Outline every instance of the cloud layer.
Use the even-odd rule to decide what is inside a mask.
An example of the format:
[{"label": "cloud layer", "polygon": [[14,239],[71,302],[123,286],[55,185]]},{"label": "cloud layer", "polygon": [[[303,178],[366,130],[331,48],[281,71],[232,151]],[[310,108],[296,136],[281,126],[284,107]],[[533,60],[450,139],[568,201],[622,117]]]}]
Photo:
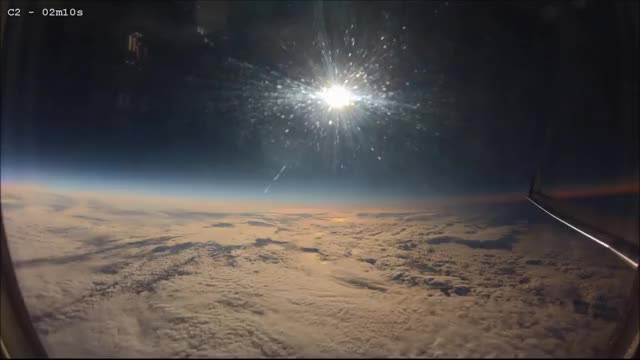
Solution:
[{"label": "cloud layer", "polygon": [[295,209],[283,206],[255,212],[258,206],[230,209],[219,204],[196,206],[191,203],[130,196],[111,200],[104,194],[60,193],[51,189],[3,186],[2,208],[10,246],[25,297],[37,329],[51,354],[55,356],[306,356],[546,356],[595,356],[601,354],[623,311],[626,291],[634,273],[614,258],[559,226],[545,221],[534,211],[493,208],[428,209],[411,211],[366,208],[342,209]]}]

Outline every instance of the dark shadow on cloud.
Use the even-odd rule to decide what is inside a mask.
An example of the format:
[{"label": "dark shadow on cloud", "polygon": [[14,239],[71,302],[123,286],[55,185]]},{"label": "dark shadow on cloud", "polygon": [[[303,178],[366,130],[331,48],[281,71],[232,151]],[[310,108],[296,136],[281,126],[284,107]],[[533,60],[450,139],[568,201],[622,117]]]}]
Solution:
[{"label": "dark shadow on cloud", "polygon": [[161,236],[157,237],[153,237],[131,242],[122,243],[117,245],[106,248],[93,252],[94,254],[98,254],[111,251],[118,250],[135,248],[139,248],[152,245],[161,244],[173,239],[179,238],[182,236]]},{"label": "dark shadow on cloud", "polygon": [[234,227],[234,224],[226,222],[219,222],[221,223],[216,223],[209,226],[207,227],[222,228],[229,228]]},{"label": "dark shadow on cloud", "polygon": [[286,241],[274,240],[270,238],[256,238],[253,243],[244,244],[240,245],[224,245],[211,241],[205,245],[208,245],[209,255],[212,257],[224,256],[231,255],[231,252],[238,250],[263,247],[272,244],[279,245],[287,249],[294,250],[301,250],[297,246]]},{"label": "dark shadow on cloud", "polygon": [[[309,219],[314,218],[314,214],[306,213],[294,213],[290,214],[283,214],[279,215],[275,218],[270,219],[273,221],[276,221],[282,224],[290,224],[294,222],[300,221],[304,219]],[[328,220],[329,218],[324,217],[320,214],[316,214],[318,220]],[[269,220],[269,218],[263,217],[263,220]]]},{"label": "dark shadow on cloud", "polygon": [[90,221],[95,222],[106,222],[107,220],[101,218],[88,216],[82,215],[72,215],[72,217],[76,218]]},{"label": "dark shadow on cloud", "polygon": [[443,213],[439,213],[435,214],[430,212],[419,211],[417,212],[386,212],[370,213],[364,212],[356,214],[359,217],[382,218],[395,218],[401,220],[405,222],[422,221],[428,221],[441,218],[448,216]]},{"label": "dark shadow on cloud", "polygon": [[247,224],[252,226],[267,227],[273,227],[276,225],[262,221],[247,221]]},{"label": "dark shadow on cloud", "polygon": [[22,197],[16,195],[10,194],[6,194],[8,195],[1,195],[1,199],[0,206],[1,206],[3,210],[17,210],[26,207],[26,204]]},{"label": "dark shadow on cloud", "polygon": [[144,211],[138,210],[119,209],[111,205],[101,201],[97,200],[90,200],[86,203],[88,207],[93,210],[104,213],[119,216],[135,216],[148,215],[149,213]]},{"label": "dark shadow on cloud", "polygon": [[[90,260],[94,256],[120,250],[134,249],[154,245],[160,245],[172,239],[178,238],[181,236],[159,236],[136,241],[123,243],[116,245],[102,248],[92,251],[80,254],[57,257],[47,257],[15,261],[15,268],[47,265],[62,265],[77,262]],[[99,237],[96,237],[85,240],[88,242],[98,243],[106,239],[111,242],[119,241],[111,239]]]},{"label": "dark shadow on cloud", "polygon": [[[288,225],[292,223],[301,219],[302,218],[297,218],[282,216],[280,216],[276,218],[269,219],[270,221],[277,222],[281,224]],[[267,218],[262,218],[265,219]]]},{"label": "dark shadow on cloud", "polygon": [[63,204],[50,204],[49,206],[51,210],[52,210],[55,212],[61,212],[70,208],[72,206],[68,206]]},{"label": "dark shadow on cloud", "polygon": [[265,246],[270,244],[274,244],[279,245],[287,249],[292,250],[296,250],[304,252],[320,253],[320,249],[313,247],[299,247],[287,241],[278,240],[274,240],[270,238],[257,238],[251,246],[260,247]]},{"label": "dark shadow on cloud", "polygon": [[229,213],[229,215],[233,215],[247,217],[251,217],[264,218],[268,217],[264,214],[254,213]]},{"label": "dark shadow on cloud", "polygon": [[223,255],[228,254],[235,250],[241,249],[247,247],[247,245],[223,245],[218,243],[214,241],[210,241],[208,244],[208,248],[209,254],[210,256],[214,257],[218,255]]},{"label": "dark shadow on cloud", "polygon": [[194,219],[219,218],[223,218],[235,216],[238,217],[249,217],[266,218],[265,214],[249,213],[218,212],[197,211],[177,210],[170,211],[163,211],[162,213],[168,216],[173,217],[184,219]]},{"label": "dark shadow on cloud", "polygon": [[414,260],[407,263],[407,265],[420,271],[421,272],[434,273],[439,274],[441,271],[437,268],[426,263],[419,262]]},{"label": "dark shadow on cloud", "polygon": [[152,249],[151,253],[167,252],[168,253],[175,254],[181,251],[192,248],[197,247],[201,247],[205,245],[210,245],[206,243],[194,242],[186,242],[174,245],[164,245],[158,246]]},{"label": "dark shadow on cloud", "polygon": [[172,217],[183,219],[192,219],[215,218],[222,218],[234,215],[230,213],[210,212],[184,211],[178,210],[173,211],[164,211],[163,214]]},{"label": "dark shadow on cloud", "polygon": [[174,264],[160,272],[146,279],[136,281],[129,285],[127,290],[139,294],[145,292],[150,292],[154,290],[155,283],[156,284],[163,281],[168,281],[176,277],[190,275],[193,273],[184,268],[196,262],[196,257],[191,257],[178,263]]},{"label": "dark shadow on cloud", "polygon": [[20,196],[13,194],[5,194],[1,195],[2,200],[20,201],[23,201],[23,198]]},{"label": "dark shadow on cloud", "polygon": [[406,229],[408,228],[405,227],[401,228],[395,231],[392,235],[398,235],[406,231]]},{"label": "dark shadow on cloud", "polygon": [[424,214],[409,215],[411,216],[403,217],[402,220],[404,222],[410,222],[429,221],[443,217],[443,215],[437,214],[426,214],[422,213]]},{"label": "dark shadow on cloud", "polygon": [[69,232],[74,231],[80,229],[77,227],[49,227],[44,230],[48,233],[56,235],[67,235]]},{"label": "dark shadow on cloud", "polygon": [[116,262],[114,263],[102,266],[96,267],[95,270],[98,273],[112,275],[116,274],[130,264],[129,262]]},{"label": "dark shadow on cloud", "polygon": [[102,201],[93,199],[91,199],[87,201],[87,207],[93,210],[97,210],[100,211],[104,209],[108,209],[112,208],[112,206]]},{"label": "dark shadow on cloud", "polygon": [[452,236],[440,236],[426,240],[426,243],[433,245],[437,245],[451,243],[463,245],[475,249],[494,249],[511,250],[513,245],[517,240],[517,236],[520,232],[514,231],[495,240],[470,240]]},{"label": "dark shadow on cloud", "polygon": [[[77,311],[77,305],[84,307],[88,303],[90,304],[103,299],[112,297],[115,289],[124,293],[132,293],[139,294],[153,291],[156,284],[162,281],[167,281],[179,276],[183,276],[192,274],[185,268],[197,261],[195,257],[190,257],[188,259],[174,263],[158,272],[154,272],[140,279],[130,279],[130,281],[123,281],[119,279],[108,281],[101,280],[97,281],[93,281],[93,288],[87,293],[61,306],[38,313],[31,314],[32,321],[36,325],[45,321],[50,321],[61,317],[69,320],[83,318]],[[100,267],[95,270],[104,274],[113,274],[118,272],[129,264],[125,262],[120,262]]]},{"label": "dark shadow on cloud", "polygon": [[95,236],[87,239],[83,241],[84,243],[97,247],[101,247],[117,242],[118,240],[106,235],[98,235],[100,236]]},{"label": "dark shadow on cloud", "polygon": [[59,257],[38,258],[26,260],[20,260],[13,262],[16,268],[36,266],[47,265],[62,265],[82,261],[86,261],[91,257],[91,253],[82,253],[84,254],[71,255]]},{"label": "dark shadow on cloud", "polygon": [[127,210],[115,209],[109,212],[109,213],[114,215],[123,216],[137,216],[148,215],[149,213],[144,211],[136,210]]},{"label": "dark shadow on cloud", "polygon": [[258,238],[254,241],[254,245],[259,247],[268,245],[269,244],[276,244],[281,245],[288,244],[288,242],[286,241],[273,240],[270,238]]},{"label": "dark shadow on cloud", "polygon": [[0,206],[1,206],[3,210],[9,210],[9,211],[13,210],[17,210],[21,209],[25,207],[25,205],[21,203],[6,202],[2,202]]},{"label": "dark shadow on cloud", "polygon": [[383,292],[387,292],[387,288],[379,284],[368,279],[356,277],[333,277],[338,281],[353,287],[371,290]]},{"label": "dark shadow on cloud", "polygon": [[295,213],[293,214],[289,214],[287,215],[303,218],[311,218],[315,215],[308,213]]},{"label": "dark shadow on cloud", "polygon": [[363,217],[384,218],[401,218],[414,215],[420,214],[423,212],[386,212],[372,213],[362,212],[357,214],[358,217]]},{"label": "dark shadow on cloud", "polygon": [[55,212],[61,212],[75,206],[76,205],[76,201],[70,197],[62,195],[54,194],[47,194],[45,197],[45,201],[48,207]]}]

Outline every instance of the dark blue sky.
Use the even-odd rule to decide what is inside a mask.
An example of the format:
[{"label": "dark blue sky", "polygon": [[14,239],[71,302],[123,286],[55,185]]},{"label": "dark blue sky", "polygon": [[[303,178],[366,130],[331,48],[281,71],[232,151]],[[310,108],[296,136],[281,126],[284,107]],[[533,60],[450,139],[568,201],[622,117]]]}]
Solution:
[{"label": "dark blue sky", "polygon": [[[620,16],[620,3],[588,1],[548,3],[494,2],[329,2],[320,7],[314,2],[239,2],[223,3],[95,2],[75,4],[84,10],[83,18],[50,18],[10,19],[3,51],[2,176],[32,173],[88,181],[165,185],[218,191],[221,187],[263,189],[285,164],[287,167],[270,191],[332,191],[402,195],[527,190],[529,178],[542,156],[554,178],[585,183],[635,175],[625,170],[637,165],[637,126],[629,109],[629,83],[634,65],[628,61],[637,49],[629,46],[629,26]],[[338,66],[346,67],[335,50],[349,51],[341,41],[349,28],[365,65],[377,95],[389,94],[391,112],[375,110],[357,115],[357,123],[340,132],[329,125],[312,126],[319,110],[300,110],[294,100],[277,101],[275,83],[287,85],[293,81],[319,79],[323,56],[317,39],[323,39]],[[137,65],[126,64],[128,35],[137,31],[143,34],[151,56]],[[548,135],[554,144],[551,150],[544,143]],[[207,30],[204,35],[197,32],[198,25]],[[291,87],[289,96],[300,89]]]}]

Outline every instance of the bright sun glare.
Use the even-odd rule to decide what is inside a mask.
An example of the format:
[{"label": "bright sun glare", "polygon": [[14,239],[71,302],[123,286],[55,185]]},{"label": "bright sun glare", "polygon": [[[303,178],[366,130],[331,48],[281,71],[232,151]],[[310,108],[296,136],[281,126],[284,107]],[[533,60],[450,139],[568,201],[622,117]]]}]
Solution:
[{"label": "bright sun glare", "polygon": [[324,88],[318,95],[331,109],[335,109],[340,110],[352,104],[354,97],[350,91],[344,87],[339,85],[333,85],[328,88]]}]

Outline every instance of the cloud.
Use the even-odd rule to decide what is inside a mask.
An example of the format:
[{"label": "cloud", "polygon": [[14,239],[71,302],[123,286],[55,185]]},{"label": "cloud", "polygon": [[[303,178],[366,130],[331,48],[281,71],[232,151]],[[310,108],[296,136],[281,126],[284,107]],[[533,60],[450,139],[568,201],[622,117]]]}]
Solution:
[{"label": "cloud", "polygon": [[[624,289],[635,274],[589,244],[551,227],[530,237],[517,218],[485,210],[467,217],[453,213],[444,220],[425,211],[407,212],[401,208],[385,212],[325,212],[326,217],[225,212],[223,207],[201,207],[190,211],[160,208],[132,210],[169,221],[132,224],[121,216],[96,225],[85,221],[124,210],[100,201],[82,213],[33,207],[29,217],[14,217],[7,231],[13,246],[21,251],[15,266],[36,327],[52,356],[170,357],[269,356],[283,357],[326,356],[414,356],[418,357],[493,356],[504,353],[524,357],[556,357],[595,356],[607,343],[602,334],[612,333],[624,307]],[[291,219],[277,239],[254,234],[268,232],[285,217]],[[529,259],[541,259],[541,266],[527,265]],[[587,341],[593,345],[586,348],[571,345]],[[516,229],[501,237],[507,224]],[[216,232],[202,227],[229,228]],[[344,218],[345,222],[334,222],[331,218]],[[29,207],[38,201],[24,200]],[[476,229],[479,235],[463,234]],[[212,231],[219,237],[209,241]]]}]

